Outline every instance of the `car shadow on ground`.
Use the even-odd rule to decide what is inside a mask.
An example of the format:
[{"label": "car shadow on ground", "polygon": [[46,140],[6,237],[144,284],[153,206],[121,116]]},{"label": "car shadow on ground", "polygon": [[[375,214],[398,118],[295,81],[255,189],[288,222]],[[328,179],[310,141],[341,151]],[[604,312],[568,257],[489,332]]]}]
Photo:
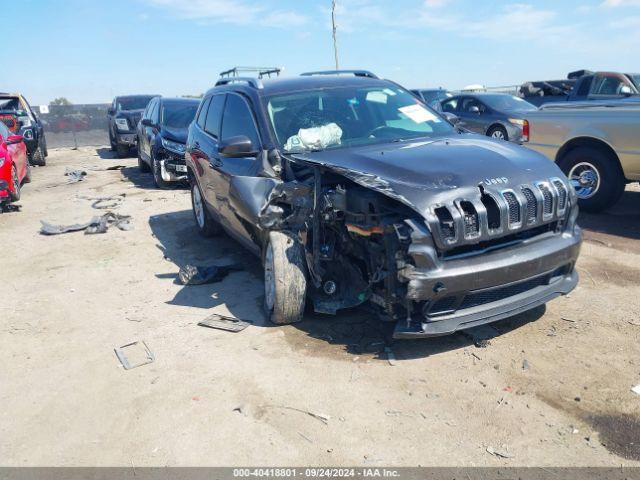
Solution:
[{"label": "car shadow on ground", "polygon": [[[159,191],[163,191],[156,187],[153,180],[153,176],[151,172],[141,172],[138,166],[126,167],[121,170],[122,175],[137,187],[143,189],[150,189]],[[169,185],[165,190],[169,191],[176,190],[183,190],[188,188],[187,183],[175,182]]]},{"label": "car shadow on ground", "polygon": [[640,192],[627,190],[623,195],[621,199],[616,205],[602,213],[592,214],[584,212],[580,212],[578,223],[582,228],[589,231],[621,237],[636,240],[640,239],[640,204]]},{"label": "car shadow on ground", "polygon": [[[202,285],[183,286],[167,304],[202,308],[202,319],[206,318],[214,308],[223,306],[233,317],[251,321],[254,326],[262,328],[279,328],[265,318],[262,308],[264,295],[263,272],[260,260],[231,238],[224,234],[211,238],[200,237],[195,225],[191,209],[152,216],[149,221],[150,227],[167,262],[167,268],[155,276],[179,284],[178,270],[188,264],[200,266],[239,264],[243,266],[243,271],[233,272],[220,282]],[[544,306],[492,324],[447,336],[426,339],[389,341],[393,325],[383,323],[369,309],[362,307],[344,311],[335,316],[315,314],[308,305],[304,320],[292,326],[304,334],[293,342],[303,344],[310,337],[339,347],[343,350],[354,355],[371,354],[382,360],[389,359],[385,347],[390,345],[397,361],[428,356],[475,345],[484,346],[493,337],[507,333],[542,317],[545,311]],[[223,313],[218,308],[215,313]]]},{"label": "car shadow on ground", "polygon": [[107,147],[101,147],[96,149],[96,152],[101,159],[110,160],[114,160],[119,159],[119,158],[116,152]]}]

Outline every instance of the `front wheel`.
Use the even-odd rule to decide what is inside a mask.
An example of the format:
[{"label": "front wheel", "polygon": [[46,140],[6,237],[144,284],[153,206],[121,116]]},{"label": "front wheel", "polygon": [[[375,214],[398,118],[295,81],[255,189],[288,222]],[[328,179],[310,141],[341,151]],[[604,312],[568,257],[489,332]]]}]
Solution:
[{"label": "front wheel", "polygon": [[305,307],[307,285],[306,278],[306,266],[303,247],[293,235],[282,232],[270,232],[268,244],[264,256],[264,267],[265,299],[264,304],[265,312],[270,321],[276,324],[290,324],[302,320]]},{"label": "front wheel", "polygon": [[559,166],[569,179],[577,194],[580,208],[585,211],[592,212],[599,212],[613,206],[620,198],[624,192],[625,186],[625,179],[617,160],[609,154],[594,148],[582,147],[572,150],[559,161]]},{"label": "front wheel", "polygon": [[205,237],[211,237],[220,233],[221,229],[220,225],[213,219],[207,210],[201,191],[195,180],[192,180],[191,187],[192,208],[197,227],[200,234]]},{"label": "front wheel", "polygon": [[170,183],[166,181],[162,178],[161,163],[152,153],[151,156],[152,170],[154,182],[156,188],[161,189],[165,189],[169,187]]}]

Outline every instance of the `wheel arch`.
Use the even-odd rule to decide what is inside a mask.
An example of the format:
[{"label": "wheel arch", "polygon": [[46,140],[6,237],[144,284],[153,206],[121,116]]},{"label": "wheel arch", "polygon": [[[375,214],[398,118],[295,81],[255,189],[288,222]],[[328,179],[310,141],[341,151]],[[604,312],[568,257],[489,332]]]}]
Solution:
[{"label": "wheel arch", "polygon": [[508,135],[508,131],[505,125],[498,121],[496,121],[488,126],[485,131],[485,134],[488,135],[493,130],[497,128],[500,128],[504,130]]},{"label": "wheel arch", "polygon": [[598,138],[581,136],[574,138],[565,143],[559,150],[556,155],[555,162],[558,163],[572,151],[578,148],[589,148],[596,149],[612,158],[624,176],[624,174],[619,157],[613,148],[606,142]]}]

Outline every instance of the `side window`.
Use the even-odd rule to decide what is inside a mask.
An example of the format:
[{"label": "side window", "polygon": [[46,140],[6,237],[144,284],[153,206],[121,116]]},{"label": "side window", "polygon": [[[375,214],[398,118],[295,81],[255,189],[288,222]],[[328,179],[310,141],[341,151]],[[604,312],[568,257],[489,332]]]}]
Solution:
[{"label": "side window", "polygon": [[603,95],[615,95],[619,94],[620,90],[623,85],[623,83],[621,79],[617,77],[609,76],[598,77],[594,84],[592,94]]},{"label": "side window", "polygon": [[1,120],[0,123],[0,137],[1,135],[3,139],[6,140],[10,134],[7,127],[6,126]]},{"label": "side window", "polygon": [[220,135],[220,127],[222,112],[225,102],[225,95],[213,95],[211,99],[209,106],[208,106],[204,129],[209,134],[215,138],[218,139]]},{"label": "side window", "polygon": [[153,105],[154,102],[152,100],[147,106],[145,109],[145,111],[143,113],[142,119],[150,119],[150,116]]},{"label": "side window", "polygon": [[207,111],[211,100],[211,96],[202,102],[196,121],[197,125],[204,130]]},{"label": "side window", "polygon": [[254,146],[260,146],[260,142],[252,114],[247,103],[239,95],[233,94],[229,94],[227,100],[224,112],[222,126],[222,134],[221,136],[223,140],[234,136],[245,135],[251,140]]},{"label": "side window", "polygon": [[584,79],[583,79],[579,87],[577,94],[579,96],[586,96],[588,95],[593,81],[593,77],[588,77]]},{"label": "side window", "polygon": [[150,117],[151,121],[155,124],[159,123],[158,120],[159,105],[160,101],[156,99],[152,101],[153,105],[150,115]]},{"label": "side window", "polygon": [[443,103],[442,104],[442,111],[444,112],[455,113],[457,109],[458,100],[457,98],[453,98],[453,99],[447,101]]},{"label": "side window", "polygon": [[477,100],[473,98],[465,98],[462,102],[462,106],[461,111],[465,112],[466,113],[471,113],[473,108],[473,107],[477,107],[478,111],[481,113],[485,111],[485,108],[483,104]]}]

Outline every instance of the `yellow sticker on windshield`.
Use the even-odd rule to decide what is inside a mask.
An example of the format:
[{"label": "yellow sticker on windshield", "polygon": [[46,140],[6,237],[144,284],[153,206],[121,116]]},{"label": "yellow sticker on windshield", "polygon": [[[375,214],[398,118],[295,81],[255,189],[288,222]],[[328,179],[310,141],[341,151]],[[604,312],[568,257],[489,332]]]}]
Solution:
[{"label": "yellow sticker on windshield", "polygon": [[441,120],[434,114],[421,105],[415,104],[399,108],[398,110],[407,117],[416,123],[422,123],[431,121],[437,123]]}]

